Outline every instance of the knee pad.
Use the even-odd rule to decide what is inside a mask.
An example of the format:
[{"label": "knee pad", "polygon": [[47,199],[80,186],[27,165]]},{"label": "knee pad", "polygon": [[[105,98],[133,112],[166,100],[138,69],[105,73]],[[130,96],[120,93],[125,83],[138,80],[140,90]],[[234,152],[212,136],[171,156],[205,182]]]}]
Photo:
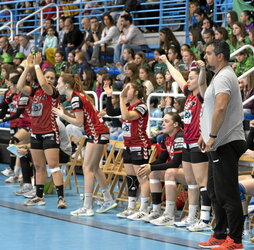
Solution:
[{"label": "knee pad", "polygon": [[128,195],[131,197],[135,197],[137,196],[137,192],[139,187],[139,182],[137,178],[137,176],[127,175],[127,179]]},{"label": "knee pad", "polygon": [[51,175],[56,172],[61,171],[60,167],[56,167],[56,168],[49,169],[49,170],[51,174]]},{"label": "knee pad", "polygon": [[10,144],[15,144],[20,142],[20,141],[17,137],[13,136],[12,136],[10,140]]},{"label": "knee pad", "polygon": [[239,188],[241,201],[245,201],[246,200],[245,193],[246,195],[246,190],[244,186],[243,185],[239,183],[238,186],[239,184]]}]

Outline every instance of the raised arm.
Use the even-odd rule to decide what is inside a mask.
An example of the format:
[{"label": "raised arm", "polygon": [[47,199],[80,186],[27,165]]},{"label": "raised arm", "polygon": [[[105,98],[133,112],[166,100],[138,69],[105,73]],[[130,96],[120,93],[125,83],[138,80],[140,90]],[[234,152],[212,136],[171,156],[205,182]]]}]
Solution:
[{"label": "raised arm", "polygon": [[26,66],[18,81],[17,86],[18,90],[22,92],[24,94],[29,96],[31,93],[31,87],[26,85],[26,80],[27,72],[28,74],[33,67],[34,67],[33,62],[33,55],[31,54],[29,54],[27,58],[27,61]]},{"label": "raised arm", "polygon": [[178,70],[174,68],[174,66],[170,63],[165,55],[161,55],[163,56],[160,56],[160,60],[161,58],[162,62],[166,64],[169,71],[174,80],[177,82],[182,91],[184,87],[187,83],[180,72]]},{"label": "raised arm", "polygon": [[44,75],[41,69],[40,65],[42,61],[42,56],[40,52],[37,52],[34,56],[34,66],[37,78],[40,85],[44,92],[48,95],[52,96],[54,91],[53,92],[53,87],[51,85],[47,83]]},{"label": "raised arm", "polygon": [[205,67],[205,63],[201,60],[197,60],[199,61],[196,61],[197,66],[199,67],[200,71],[198,79],[198,83],[200,95],[201,95],[203,99],[204,97],[204,95],[207,88],[206,71]]}]

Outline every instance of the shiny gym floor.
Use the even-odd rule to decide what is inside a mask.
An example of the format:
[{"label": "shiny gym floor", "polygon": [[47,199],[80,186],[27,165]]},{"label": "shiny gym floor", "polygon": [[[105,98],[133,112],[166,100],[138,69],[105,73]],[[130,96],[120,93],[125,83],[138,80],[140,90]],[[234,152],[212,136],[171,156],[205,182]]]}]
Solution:
[{"label": "shiny gym floor", "polygon": [[[104,214],[96,214],[92,217],[74,217],[69,215],[70,211],[74,210],[81,206],[82,202],[75,189],[67,189],[65,193],[65,198],[68,203],[68,208],[64,210],[57,209],[56,204],[56,194],[46,195],[46,206],[38,207],[26,207],[22,205],[25,200],[24,197],[14,196],[13,191],[19,189],[19,184],[7,184],[3,181],[7,178],[1,174],[0,179],[0,249],[7,250],[46,250],[74,250],[78,249],[93,250],[157,250],[162,250],[199,249],[198,242],[207,240],[212,232],[205,232],[197,233],[189,232],[183,228],[156,226],[141,221],[139,222],[116,218],[116,213],[124,209],[124,204],[120,204],[117,208],[110,211]],[[244,245],[245,249],[254,249],[254,244],[248,241],[244,241]],[[6,165],[0,163],[0,170],[6,169]],[[95,211],[97,206],[95,200]],[[79,177],[82,182],[82,176]]]}]

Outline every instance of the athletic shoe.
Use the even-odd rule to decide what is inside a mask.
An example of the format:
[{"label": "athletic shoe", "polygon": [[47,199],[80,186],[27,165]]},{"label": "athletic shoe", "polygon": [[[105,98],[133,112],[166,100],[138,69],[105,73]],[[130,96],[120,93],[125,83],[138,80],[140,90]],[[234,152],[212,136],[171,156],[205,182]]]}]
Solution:
[{"label": "athletic shoe", "polygon": [[28,192],[23,194],[24,197],[27,198],[31,199],[36,197],[36,187],[34,187]]},{"label": "athletic shoe", "polygon": [[103,213],[109,211],[109,210],[114,208],[117,207],[117,202],[116,204],[114,200],[110,200],[112,201],[104,201],[99,209],[96,210],[97,213]]},{"label": "athletic shoe", "polygon": [[154,220],[160,217],[161,215],[162,214],[157,211],[153,211],[141,220],[144,220],[142,221],[151,222],[149,221]]},{"label": "athletic shoe", "polygon": [[174,224],[178,227],[187,227],[192,225],[196,223],[198,220],[197,218],[193,218],[185,217],[184,219],[179,222],[175,222]]},{"label": "athletic shoe", "polygon": [[13,170],[9,167],[5,169],[6,170],[1,171],[1,175],[2,174],[7,177],[14,175],[14,174]]},{"label": "athletic shoe", "polygon": [[200,220],[198,221],[194,224],[188,227],[187,226],[187,230],[194,232],[203,231],[208,231],[212,230],[212,228],[210,224],[211,223],[206,223],[202,220]]},{"label": "athletic shoe", "polygon": [[33,188],[32,184],[28,183],[24,183],[20,189],[15,191],[14,194],[18,196],[21,196],[28,192],[32,190]]},{"label": "athletic shoe", "polygon": [[227,236],[226,240],[221,245],[212,249],[217,250],[233,250],[231,249],[236,250],[243,250],[244,248],[242,244],[243,243],[235,243],[233,239],[228,236]]},{"label": "athletic shoe", "polygon": [[5,180],[5,183],[17,183],[18,181],[18,177],[16,176],[11,176]]},{"label": "athletic shoe", "polygon": [[138,220],[136,221],[140,220],[144,220],[142,219],[148,216],[148,212],[146,211],[139,211],[127,217],[128,219],[133,220]]},{"label": "athletic shoe", "polygon": [[34,198],[29,200],[25,202],[24,203],[25,206],[44,206],[46,204],[44,198],[42,197],[43,198],[37,197]]},{"label": "athletic shoe", "polygon": [[65,200],[63,199],[65,198],[59,198],[57,203],[57,207],[60,209],[64,209],[67,208],[67,204]]},{"label": "athletic shoe", "polygon": [[94,212],[93,209],[87,209],[84,207],[80,207],[82,208],[78,208],[78,209],[69,213],[73,216],[94,216]]},{"label": "athletic shoe", "polygon": [[127,208],[127,209],[117,214],[116,216],[120,218],[126,218],[131,215],[135,213],[135,210],[130,208]]},{"label": "athletic shoe", "polygon": [[227,239],[218,239],[214,237],[214,234],[212,234],[209,240],[205,242],[201,242],[199,243],[199,247],[204,248],[213,249],[218,247],[222,245],[226,240]]},{"label": "athletic shoe", "polygon": [[175,221],[175,217],[173,215],[173,217],[168,214],[164,212],[163,215],[158,218],[154,220],[151,220],[150,223],[154,225],[161,226],[169,226],[174,225]]}]

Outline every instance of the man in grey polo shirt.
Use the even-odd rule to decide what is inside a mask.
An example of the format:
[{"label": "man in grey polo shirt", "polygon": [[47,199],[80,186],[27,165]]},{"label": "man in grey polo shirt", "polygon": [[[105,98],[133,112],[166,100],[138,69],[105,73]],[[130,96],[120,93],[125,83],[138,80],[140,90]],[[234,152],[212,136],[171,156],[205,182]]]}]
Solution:
[{"label": "man in grey polo shirt", "polygon": [[228,64],[230,53],[229,45],[224,41],[215,40],[207,44],[205,58],[215,74],[210,84],[205,93],[203,107],[200,120],[202,137],[199,144],[201,149],[207,151],[209,159],[209,165],[207,191],[211,199],[216,219],[216,224],[214,229],[214,233],[207,242],[200,242],[199,247],[208,248],[219,246],[224,247],[219,249],[243,249],[242,242],[243,220],[243,215],[238,184],[238,163],[239,157],[246,151],[246,143],[242,124],[243,118],[243,109],[239,86],[237,78],[233,70]]}]

